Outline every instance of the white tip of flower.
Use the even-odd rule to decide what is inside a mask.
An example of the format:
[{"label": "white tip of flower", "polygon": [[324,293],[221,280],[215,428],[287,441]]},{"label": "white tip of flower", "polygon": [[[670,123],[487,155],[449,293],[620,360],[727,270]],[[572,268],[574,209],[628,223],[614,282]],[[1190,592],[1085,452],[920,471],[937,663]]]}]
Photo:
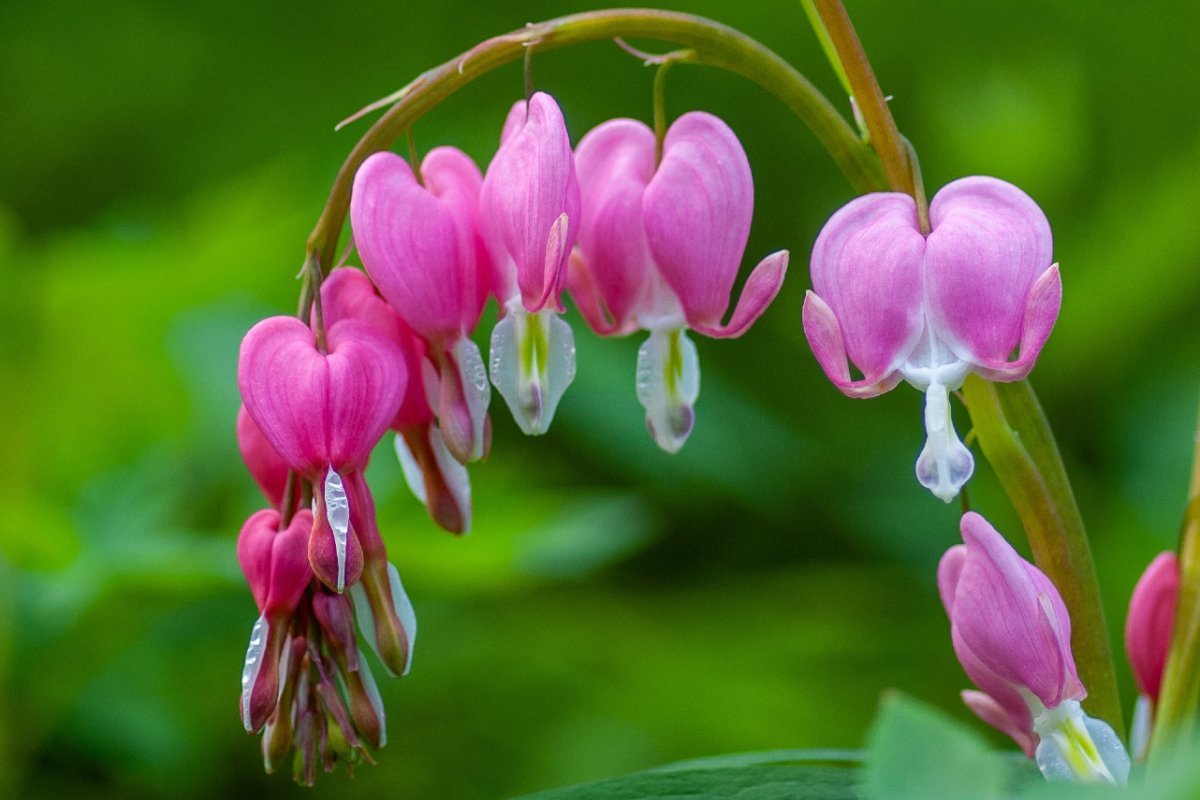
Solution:
[{"label": "white tip of flower", "polygon": [[260,615],[252,629],[245,657],[241,681],[241,693],[240,702],[244,727],[249,734],[253,732],[250,710],[250,704],[254,686],[261,668],[267,642],[267,624],[265,615]]},{"label": "white tip of flower", "polygon": [[478,346],[470,339],[463,337],[456,342],[452,350],[452,356],[457,364],[461,383],[472,425],[472,448],[470,456],[471,460],[477,460],[483,457],[485,440],[485,424],[488,407],[491,399],[491,390],[486,369]]},{"label": "white tip of flower", "polygon": [[[404,630],[407,641],[407,658],[401,675],[407,675],[411,668],[417,631],[417,622],[414,608],[404,588],[396,568],[392,563],[388,562],[387,566],[391,595],[396,616]],[[350,589],[359,630],[373,653],[380,656],[374,615],[364,585],[361,580]],[[380,657],[386,671],[394,676],[392,670],[388,668],[387,661]]]},{"label": "white tip of flower", "polygon": [[1148,753],[1151,735],[1153,718],[1153,702],[1147,694],[1139,694],[1135,706],[1129,735],[1130,741],[1130,747],[1134,760],[1140,763],[1144,762]]},{"label": "white tip of flower", "polygon": [[518,305],[510,306],[506,315],[494,328],[491,340],[490,379],[505,400],[518,426],[528,435],[540,435],[548,430],[560,400],[575,375],[575,346],[570,326],[549,308],[532,314]]},{"label": "white tip of flower", "polygon": [[432,425],[429,429],[429,439],[432,450],[446,487],[454,498],[463,518],[462,534],[469,533],[471,525],[471,491],[469,474],[466,466],[458,461],[449,450],[440,429]]},{"label": "white tip of flower", "polygon": [[953,427],[950,410],[948,390],[944,384],[933,382],[926,389],[924,419],[926,431],[926,442],[916,462],[916,474],[919,482],[939,498],[948,503],[954,499],[973,473],[974,463],[973,456],[959,439]]},{"label": "white tip of flower", "polygon": [[360,677],[374,711],[378,718],[380,727],[380,736],[379,747],[383,748],[387,744],[386,721],[386,711],[378,687],[366,659],[360,659],[358,669]]},{"label": "white tip of flower", "polygon": [[1047,780],[1083,783],[1102,783],[1124,785],[1127,781],[1130,768],[1130,759],[1119,738],[1108,724],[1090,717],[1083,712],[1078,701],[1066,700],[1054,708],[1045,710],[1034,719],[1034,728],[1040,739],[1035,756],[1036,763]]},{"label": "white tip of flower", "polygon": [[414,496],[423,504],[427,505],[427,499],[423,472],[402,434],[397,433],[394,438],[394,447],[406,484]]},{"label": "white tip of flower", "polygon": [[345,587],[345,577],[347,541],[349,528],[349,509],[348,500],[341,477],[336,471],[330,468],[327,473],[324,485],[324,499],[326,515],[333,534],[338,565],[337,585],[336,589],[339,594],[343,592]]},{"label": "white tip of flower", "polygon": [[636,374],[636,389],[638,400],[645,409],[647,428],[659,447],[669,453],[676,453],[686,441],[694,425],[694,404],[699,394],[700,376],[698,357],[695,345],[688,339],[684,327],[652,330],[649,337],[638,350]]}]

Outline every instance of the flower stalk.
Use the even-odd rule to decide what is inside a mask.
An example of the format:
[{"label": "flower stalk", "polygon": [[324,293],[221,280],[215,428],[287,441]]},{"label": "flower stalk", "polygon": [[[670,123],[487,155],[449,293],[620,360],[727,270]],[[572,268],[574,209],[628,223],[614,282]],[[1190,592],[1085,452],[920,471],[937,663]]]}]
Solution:
[{"label": "flower stalk", "polygon": [[[579,43],[617,38],[645,38],[679,45],[691,49],[691,62],[725,69],[755,82],[786,104],[814,133],[857,192],[876,190],[888,185],[879,158],[829,102],[801,73],[768,48],[738,31],[702,17],[652,9],[626,9],[589,12],[556,18],[492,38],[428,71],[388,99],[396,101],[356,144],[339,170],[324,209],[308,240],[307,251],[322,264],[331,264],[349,205],[350,190],[357,167],[372,153],[387,148],[419,118],[463,86],[505,64],[524,58],[527,48],[536,43],[539,53]],[[306,281],[305,294],[316,290]]]},{"label": "flower stalk", "polygon": [[1119,733],[1124,727],[1112,654],[1096,573],[1086,533],[1063,463],[1047,419],[1028,381],[993,383],[971,375],[962,387],[978,442],[1022,520],[1037,565],[1057,587],[1071,616],[1073,627],[1072,645],[1080,678],[1090,691],[1084,704],[1089,713],[1109,723]]}]

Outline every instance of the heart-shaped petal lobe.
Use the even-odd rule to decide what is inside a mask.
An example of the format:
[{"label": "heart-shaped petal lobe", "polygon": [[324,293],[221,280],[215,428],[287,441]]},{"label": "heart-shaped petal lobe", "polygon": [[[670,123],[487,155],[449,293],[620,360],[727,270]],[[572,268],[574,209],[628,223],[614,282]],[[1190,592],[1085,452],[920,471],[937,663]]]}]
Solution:
[{"label": "heart-shaped petal lobe", "polygon": [[[1006,361],[1021,340],[1032,287],[1039,277],[1052,267],[1052,239],[1049,224],[1040,208],[1021,189],[995,178],[975,176],[957,180],[940,189],[930,204],[931,231],[925,257],[925,277],[929,319],[934,329],[960,358],[975,363],[992,364]],[[1048,335],[1049,328],[1043,319],[1032,326]]]}]

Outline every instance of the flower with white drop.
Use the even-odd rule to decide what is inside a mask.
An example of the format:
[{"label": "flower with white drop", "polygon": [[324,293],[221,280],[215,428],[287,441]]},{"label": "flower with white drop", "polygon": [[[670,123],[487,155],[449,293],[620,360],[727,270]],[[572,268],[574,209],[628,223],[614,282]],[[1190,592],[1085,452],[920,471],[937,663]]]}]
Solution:
[{"label": "flower with white drop", "polygon": [[[813,287],[804,302],[803,323],[808,341],[827,376],[845,395],[862,398],[880,395],[904,380],[926,394],[925,420],[926,442],[916,464],[917,479],[940,499],[950,502],[973,473],[973,457],[954,432],[948,397],[972,372],[992,381],[1017,381],[1029,374],[1058,316],[1062,290],[1058,264],[1053,264],[1050,226],[1038,205],[1017,187],[991,177],[968,177],[949,183],[935,195],[929,207],[930,232],[922,233],[914,198],[902,193],[873,193],[857,198],[835,213],[822,229],[814,246],[811,264]],[[852,378],[847,361],[861,371],[861,379]]]},{"label": "flower with white drop", "polygon": [[762,313],[781,287],[789,257],[785,250],[768,255],[751,273],[730,321],[722,323],[750,231],[754,193],[749,163],[735,134],[721,119],[704,112],[688,112],[675,121],[664,138],[661,160],[656,162],[656,135],[643,123],[628,119],[608,120],[584,136],[577,147],[576,158],[582,194],[583,220],[578,244],[571,258],[568,287],[588,326],[601,335],[624,335],[640,328],[651,334],[639,350],[636,374],[637,395],[646,412],[647,427],[658,445],[667,452],[678,452],[692,430],[700,380],[696,346],[686,337],[689,329],[714,338],[740,337]]}]

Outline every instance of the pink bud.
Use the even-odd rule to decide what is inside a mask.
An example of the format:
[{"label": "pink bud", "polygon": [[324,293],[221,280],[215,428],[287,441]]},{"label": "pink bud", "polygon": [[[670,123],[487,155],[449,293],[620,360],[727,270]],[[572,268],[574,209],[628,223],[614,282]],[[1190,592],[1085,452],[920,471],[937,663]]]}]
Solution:
[{"label": "pink bud", "polygon": [[1066,700],[1082,700],[1087,694],[1078,677],[1070,648],[1070,618],[1057,590],[1043,573],[1020,557],[1007,541],[982,517],[970,511],[962,517],[961,529],[965,544],[951,548],[942,559],[938,571],[939,590],[951,622],[952,641],[961,665],[975,684],[997,703],[1016,727],[1024,730],[1024,723],[1042,709],[1020,709],[1033,701],[1043,708],[1053,708]]},{"label": "pink bud", "polygon": [[537,91],[528,103],[516,102],[507,118],[502,143],[486,172],[479,202],[494,267],[493,288],[502,306],[519,297],[526,311],[536,312],[547,306],[561,312],[560,294],[566,275],[566,263],[580,224],[580,195],[569,138],[560,108],[550,95]]},{"label": "pink bud", "polygon": [[236,427],[239,450],[254,480],[270,503],[277,507],[281,505],[286,488],[288,473],[288,466],[270,444],[242,405],[238,411]]},{"label": "pink bud", "polygon": [[306,554],[307,541],[314,522],[311,512],[303,509],[294,516],[285,530],[279,532],[280,516],[276,510],[268,509],[254,513],[245,523],[239,535],[237,549],[239,563],[250,586],[259,610],[271,618],[280,619],[292,616],[313,576]]},{"label": "pink bud", "polygon": [[1126,649],[1139,690],[1157,704],[1170,645],[1179,585],[1179,569],[1177,557],[1173,552],[1165,552],[1158,555],[1149,565],[1135,587],[1131,600],[1125,628]]}]

